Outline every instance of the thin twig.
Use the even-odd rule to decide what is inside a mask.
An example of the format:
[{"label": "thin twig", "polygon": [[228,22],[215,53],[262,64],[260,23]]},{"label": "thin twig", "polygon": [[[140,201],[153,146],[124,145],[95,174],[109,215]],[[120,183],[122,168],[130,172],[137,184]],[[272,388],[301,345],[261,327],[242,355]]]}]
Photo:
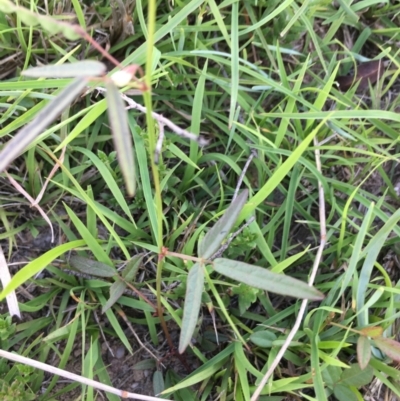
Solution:
[{"label": "thin twig", "polygon": [[237,196],[239,191],[245,175],[248,169],[253,158],[257,155],[257,151],[255,149],[251,149],[250,154],[242,171],[237,184],[236,187],[233,197],[232,202]]},{"label": "thin twig", "polygon": [[44,211],[36,202],[24,189],[13,177],[9,175],[7,171],[5,171],[5,173],[8,179],[13,186],[30,202],[31,206],[36,208],[47,223],[49,226],[51,230],[51,241],[53,244],[54,240],[54,231],[53,226],[49,218]]},{"label": "thin twig", "polygon": [[117,395],[124,399],[128,398],[147,401],[165,401],[165,399],[151,396],[142,395],[118,389],[91,379],[83,377],[65,370],[60,369],[44,363],[13,353],[0,349],[0,357],[19,363],[37,368],[55,375],[61,376],[76,382],[91,386],[91,387]]},{"label": "thin twig", "polygon": [[160,123],[159,124],[159,135],[158,139],[154,152],[154,160],[155,164],[158,164],[159,162],[160,157],[162,149],[162,146],[164,138],[164,125]]},{"label": "thin twig", "polygon": [[[152,117],[161,125],[166,126],[173,132],[179,136],[188,139],[195,141],[202,147],[208,145],[209,141],[203,137],[195,134],[179,127],[167,118],[155,112],[152,112]],[[132,109],[137,110],[144,114],[148,113],[147,112],[147,108],[137,103],[126,95],[121,93],[121,96],[128,104],[127,110]],[[106,89],[101,87],[95,87],[100,92],[106,92]]]},{"label": "thin twig", "polygon": [[[308,302],[308,300],[303,300],[300,307],[295,323],[284,343],[274,360],[272,364],[268,370],[252,396],[250,401],[256,401],[264,387],[278,365],[298,330],[301,324]],[[323,187],[321,182],[318,180],[319,200],[320,235],[320,243],[314,262],[312,271],[308,283],[309,287],[313,285],[318,269],[320,263],[322,259],[322,253],[326,243],[326,229],[325,206],[325,200]],[[318,171],[322,173],[320,158],[320,152],[318,148],[318,141],[315,137],[314,139],[316,166]]]},{"label": "thin twig", "polygon": [[94,309],[94,317],[98,326],[100,330],[100,333],[107,348],[113,358],[115,357],[114,353],[105,335],[103,330],[102,325],[96,311]]},{"label": "thin twig", "polygon": [[[121,308],[117,305],[115,305],[116,309],[118,313],[122,318],[134,336],[141,347],[143,349],[151,356],[160,364],[161,363],[158,357],[148,348],[145,345],[137,334],[127,317]],[[165,365],[162,364],[162,365],[165,369]]]}]

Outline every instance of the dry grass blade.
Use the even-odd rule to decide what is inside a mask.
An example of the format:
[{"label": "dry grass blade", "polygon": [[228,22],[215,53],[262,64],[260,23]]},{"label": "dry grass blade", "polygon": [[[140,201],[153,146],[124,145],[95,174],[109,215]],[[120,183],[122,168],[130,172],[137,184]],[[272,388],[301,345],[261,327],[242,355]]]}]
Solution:
[{"label": "dry grass blade", "polygon": [[[1,246],[0,247],[0,280],[4,289],[11,280],[11,277],[6,260]],[[15,291],[13,291],[6,297],[8,309],[10,316],[16,316],[21,318],[21,316],[16,295]]]}]

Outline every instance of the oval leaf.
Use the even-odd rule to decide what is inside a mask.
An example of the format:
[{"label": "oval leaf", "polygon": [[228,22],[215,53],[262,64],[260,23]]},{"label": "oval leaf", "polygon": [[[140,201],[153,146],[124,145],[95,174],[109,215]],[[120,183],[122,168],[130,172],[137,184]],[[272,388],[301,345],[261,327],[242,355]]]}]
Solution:
[{"label": "oval leaf", "polygon": [[118,277],[116,281],[111,285],[110,290],[110,296],[106,303],[103,305],[102,309],[102,313],[105,313],[111,306],[115,304],[124,292],[126,288],[126,284],[122,279]]},{"label": "oval leaf", "polygon": [[394,340],[385,338],[383,337],[377,337],[379,338],[374,338],[374,342],[378,348],[382,351],[390,358],[397,362],[400,362],[400,343]]},{"label": "oval leaf", "polygon": [[125,181],[127,191],[130,196],[134,196],[135,192],[136,176],[134,159],[131,133],[128,126],[127,113],[124,102],[118,89],[113,83],[112,81],[107,81],[106,84],[107,91],[106,95],[108,107],[108,115],[113,134],[113,140],[121,170]]},{"label": "oval leaf", "polygon": [[263,348],[271,348],[273,344],[273,343],[277,338],[277,337],[273,332],[269,331],[259,331],[254,333],[250,336],[250,340],[256,345]]},{"label": "oval leaf", "polygon": [[358,363],[361,369],[365,369],[368,365],[371,357],[371,346],[370,341],[367,337],[363,336],[360,336],[357,341],[357,355]]},{"label": "oval leaf", "polygon": [[199,255],[201,258],[208,259],[217,251],[223,241],[234,225],[239,214],[246,202],[248,197],[248,190],[246,189],[235,199],[227,209],[224,214],[211,229],[210,229],[201,242],[199,246]]},{"label": "oval leaf", "polygon": [[333,391],[335,396],[338,401],[358,401],[357,395],[348,387],[340,384],[336,385],[335,384]]},{"label": "oval leaf", "polygon": [[237,261],[222,258],[218,258],[213,261],[214,268],[217,272],[222,274],[235,280],[270,292],[302,299],[319,300],[323,299],[324,295],[315,288],[310,286],[306,283],[288,276],[281,274],[277,274],[272,272],[267,269]]},{"label": "oval leaf", "polygon": [[110,297],[102,308],[102,313],[109,309],[114,303],[118,301],[118,300],[124,292],[127,286],[126,282],[132,281],[136,275],[139,268],[142,262],[143,256],[142,254],[136,255],[130,259],[122,273],[123,280],[119,276],[110,288]]},{"label": "oval leaf", "polygon": [[38,135],[42,133],[44,129],[54,121],[86,86],[86,80],[83,78],[78,78],[66,87],[51,101],[40,111],[30,123],[23,128],[8,142],[0,153],[0,173],[17,157],[21,154]]},{"label": "oval leaf", "polygon": [[350,368],[344,370],[341,376],[341,383],[342,383],[348,386],[353,386],[357,388],[368,384],[372,381],[373,377],[373,367],[368,367],[362,371],[358,364],[352,364]]},{"label": "oval leaf", "polygon": [[91,260],[87,258],[81,257],[76,255],[70,256],[69,262],[70,266],[79,271],[83,273],[95,276],[102,277],[112,277],[116,275],[117,271],[112,267],[108,265],[101,262]]},{"label": "oval leaf", "polygon": [[200,309],[202,294],[204,286],[204,266],[198,263],[196,263],[189,272],[187,280],[187,288],[185,298],[184,309],[182,321],[182,325],[179,344],[179,353],[183,353],[190,342],[193,334],[195,330]]},{"label": "oval leaf", "polygon": [[122,272],[122,277],[123,277],[125,281],[132,282],[135,277],[142,263],[143,258],[144,254],[140,254],[136,255],[131,258]]},{"label": "oval leaf", "polygon": [[106,73],[106,66],[101,62],[94,60],[88,60],[86,61],[79,61],[74,63],[70,63],[59,65],[53,65],[37,67],[31,68],[26,70],[21,73],[22,75],[31,77],[58,78],[90,77],[101,76]]},{"label": "oval leaf", "polygon": [[156,370],[153,375],[153,390],[155,395],[157,395],[161,393],[165,388],[164,381],[162,373],[158,370]]}]

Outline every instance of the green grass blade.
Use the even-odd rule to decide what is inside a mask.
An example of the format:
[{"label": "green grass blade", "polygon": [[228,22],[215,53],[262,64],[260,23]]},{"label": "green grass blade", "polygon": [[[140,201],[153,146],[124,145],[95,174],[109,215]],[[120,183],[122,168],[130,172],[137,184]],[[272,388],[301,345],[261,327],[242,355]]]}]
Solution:
[{"label": "green grass blade", "polygon": [[271,177],[264,186],[260,189],[256,195],[254,195],[244,207],[238,218],[238,223],[240,223],[251,215],[261,202],[265,200],[280,183],[289,172],[307,148],[319,131],[321,127],[326,123],[322,121],[300,144],[280,167],[276,169]]},{"label": "green grass blade", "polygon": [[[366,257],[360,273],[359,281],[357,289],[356,302],[358,312],[362,310],[364,305],[368,287],[370,280],[373,267],[377,260],[378,256],[388,237],[400,219],[400,209],[393,214],[385,224],[371,240],[365,250],[366,254]],[[369,324],[369,310],[364,310],[363,313],[358,313],[358,326],[363,327]]]},{"label": "green grass blade", "polygon": [[4,299],[10,292],[15,290],[36,274],[47,267],[52,261],[60,256],[65,253],[74,249],[85,245],[85,241],[81,240],[77,240],[64,244],[58,246],[47,252],[34,260],[17,272],[8,285],[3,290],[0,294],[0,300]]}]

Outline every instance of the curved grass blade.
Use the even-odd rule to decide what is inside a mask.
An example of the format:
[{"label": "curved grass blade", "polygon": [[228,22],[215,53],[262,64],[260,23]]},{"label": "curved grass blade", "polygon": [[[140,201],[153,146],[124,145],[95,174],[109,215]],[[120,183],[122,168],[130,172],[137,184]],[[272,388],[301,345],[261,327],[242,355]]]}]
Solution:
[{"label": "curved grass blade", "polygon": [[94,60],[84,60],[86,61],[81,61],[59,65],[52,65],[30,68],[22,72],[21,75],[38,78],[42,77],[49,78],[67,78],[101,76],[105,74],[107,69],[104,63]]},{"label": "curved grass blade", "polygon": [[0,301],[10,293],[28,280],[33,276],[38,273],[42,270],[46,268],[52,261],[61,255],[73,249],[86,245],[85,241],[81,240],[76,240],[56,247],[47,252],[34,260],[17,272],[8,285],[3,290],[0,294]]},{"label": "curved grass blade", "polygon": [[121,170],[125,181],[127,192],[130,196],[134,196],[136,187],[136,174],[135,167],[131,134],[128,124],[127,113],[125,109],[125,105],[118,89],[111,81],[106,81],[107,94],[108,114],[113,134],[113,140]]},{"label": "curved grass blade", "polygon": [[363,251],[366,256],[360,273],[356,296],[356,302],[358,315],[357,317],[358,325],[362,327],[369,325],[369,317],[370,313],[369,308],[363,309],[369,284],[370,284],[372,271],[380,253],[382,248],[385,244],[388,237],[400,220],[400,210],[397,210],[388,220],[385,224],[373,237]]},{"label": "curved grass blade", "polygon": [[214,268],[217,272],[235,280],[266,291],[292,297],[304,299],[317,300],[321,300],[325,297],[323,294],[313,287],[304,282],[282,274],[273,273],[267,269],[241,262],[222,258],[218,258],[213,261]]},{"label": "curved grass blade", "polygon": [[[287,175],[289,172],[298,161],[302,155],[306,150],[314,138],[333,112],[329,112],[323,121],[301,142],[287,159],[277,168],[269,179],[262,187],[250,200],[241,212],[238,218],[238,223],[240,223],[247,218],[253,213],[260,203],[262,203],[274,190]],[[290,118],[285,113],[284,117]]]},{"label": "curved grass blade", "polygon": [[30,123],[23,128],[8,142],[0,153],[0,172],[7,168],[8,165],[26,149],[35,138],[49,125],[54,121],[86,86],[86,79],[81,77],[74,80],[71,84],[66,87],[49,103],[40,111]]},{"label": "curved grass blade", "polygon": [[189,272],[187,280],[187,285],[181,331],[179,345],[179,353],[183,353],[190,342],[194,331],[195,330],[199,313],[201,304],[201,298],[204,286],[204,265],[196,263]]},{"label": "curved grass blade", "polygon": [[222,218],[218,220],[216,224],[210,229],[201,242],[199,246],[199,257],[206,259],[210,258],[218,249],[223,240],[227,235],[230,231],[234,225],[239,214],[241,210],[245,204],[248,197],[248,190],[246,189],[236,198],[226,210]]}]

